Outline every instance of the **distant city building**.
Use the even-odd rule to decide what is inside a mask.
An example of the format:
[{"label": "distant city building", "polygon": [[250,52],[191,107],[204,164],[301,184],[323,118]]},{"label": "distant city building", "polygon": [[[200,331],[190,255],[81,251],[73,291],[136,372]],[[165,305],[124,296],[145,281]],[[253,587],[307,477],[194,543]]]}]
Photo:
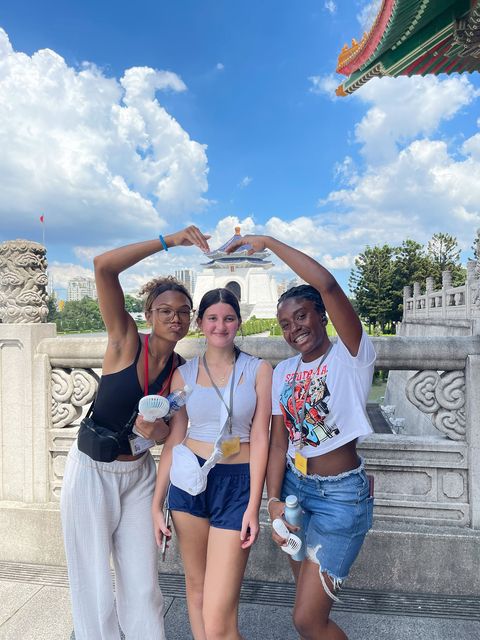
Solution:
[{"label": "distant city building", "polygon": [[97,299],[97,296],[95,282],[93,278],[79,277],[71,279],[68,283],[67,301],[79,301],[86,297],[93,299]]},{"label": "distant city building", "polygon": [[298,286],[305,283],[303,280],[297,277],[295,277],[287,281],[285,278],[278,286],[278,296],[280,296],[286,291],[291,288]]},{"label": "distant city building", "polygon": [[191,269],[180,269],[175,271],[175,278],[184,285],[192,296],[195,288],[196,280],[196,273]]},{"label": "distant city building", "polygon": [[204,264],[204,269],[198,276],[193,298],[194,307],[198,308],[199,301],[205,292],[214,288],[223,287],[230,289],[237,297],[240,303],[242,319],[246,320],[253,315],[259,318],[272,318],[276,315],[277,291],[277,284],[274,279],[267,271],[274,265],[266,258],[270,255],[268,251],[259,251],[249,256],[249,246],[241,246],[230,254],[225,251],[234,241],[241,239],[240,228],[236,227],[234,236],[219,248],[206,254],[209,259],[208,263]]}]

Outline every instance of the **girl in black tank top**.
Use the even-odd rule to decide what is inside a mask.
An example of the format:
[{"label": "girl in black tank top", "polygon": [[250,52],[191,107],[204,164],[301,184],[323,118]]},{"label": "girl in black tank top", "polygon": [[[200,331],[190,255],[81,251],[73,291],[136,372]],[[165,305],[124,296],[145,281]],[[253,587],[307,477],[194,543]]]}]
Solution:
[{"label": "girl in black tank top", "polygon": [[[158,585],[157,554],[151,515],[151,507],[156,475],[155,463],[149,451],[133,457],[126,438],[118,459],[111,462],[95,462],[73,445],[67,459],[61,498],[61,510],[76,640],[119,637],[118,623],[128,638],[147,638],[151,640],[165,640],[162,596]],[[207,239],[195,226],[190,227],[162,238],[128,245],[102,254],[94,259],[96,284],[99,306],[108,334],[108,341],[93,416],[95,422],[117,433],[127,424],[143,394],[158,393],[168,395],[172,369],[181,361],[174,351],[177,342],[187,334],[192,313],[192,299],[184,286],[172,278],[159,278],[148,283],[140,293],[145,295],[145,316],[152,329],[148,338],[140,335],[134,321],[126,311],[124,297],[119,281],[119,274],[150,255],[175,247],[196,245],[203,251],[209,251]],[[147,423],[139,415],[135,427],[145,437],[163,441],[170,431],[163,420]],[[115,565],[116,609],[110,570],[111,554]]]}]

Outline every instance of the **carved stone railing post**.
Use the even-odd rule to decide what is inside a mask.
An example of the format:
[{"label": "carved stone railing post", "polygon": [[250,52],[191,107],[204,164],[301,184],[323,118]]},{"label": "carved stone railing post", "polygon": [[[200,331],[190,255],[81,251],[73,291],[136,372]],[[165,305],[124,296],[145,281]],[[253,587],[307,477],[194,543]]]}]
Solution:
[{"label": "carved stone railing post", "polygon": [[471,281],[475,279],[476,277],[476,271],[477,261],[469,259],[467,262],[467,281]]},{"label": "carved stone railing post", "polygon": [[0,318],[3,323],[39,323],[45,321],[48,313],[46,288],[48,280],[46,273],[46,250],[42,245],[24,240],[17,240],[0,243]]},{"label": "carved stone railing post", "polygon": [[466,384],[466,427],[467,425],[466,438],[468,443],[469,457],[469,480],[471,513],[471,525],[473,529],[480,529],[480,467],[479,463],[480,455],[480,355],[468,355],[466,362],[465,376]]},{"label": "carved stone railing post", "polygon": [[407,285],[408,286],[404,286],[403,291],[403,311],[404,317],[410,311],[409,304],[409,299],[410,299],[412,295],[412,291],[411,287]]},{"label": "carved stone railing post", "polygon": [[[37,355],[37,346],[43,339],[56,337],[56,325],[44,323],[47,314],[46,289],[47,284],[45,250],[40,244],[24,241],[3,242],[0,247],[0,366],[0,539],[13,548],[19,539],[12,532],[24,532],[31,527],[32,537],[41,548],[50,534],[49,528],[35,520],[40,512],[46,513],[45,509],[50,501],[49,486],[50,455],[48,449],[48,426],[50,422],[50,363],[43,354]],[[24,510],[27,503],[32,510]],[[12,555],[9,548],[6,559]],[[36,551],[32,548],[32,558]]]},{"label": "carved stone railing post", "polygon": [[452,285],[452,273],[448,270],[442,271],[442,317],[446,319],[447,313],[447,308],[449,304],[449,298],[450,294],[446,292],[448,287],[449,289]]},{"label": "carved stone railing post", "polygon": [[421,294],[421,288],[420,283],[414,281],[413,286],[413,314],[414,318],[417,314],[416,315],[417,310],[419,307],[419,299],[418,299]]},{"label": "carved stone railing post", "polygon": [[426,277],[426,300],[427,316],[428,318],[430,309],[435,307],[435,297],[431,295],[434,290],[434,277]]}]

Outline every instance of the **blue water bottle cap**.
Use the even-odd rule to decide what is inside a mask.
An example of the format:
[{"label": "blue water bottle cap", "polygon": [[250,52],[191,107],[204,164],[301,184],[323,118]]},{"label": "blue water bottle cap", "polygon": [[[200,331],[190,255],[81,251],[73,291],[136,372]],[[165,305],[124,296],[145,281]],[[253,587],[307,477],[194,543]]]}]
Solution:
[{"label": "blue water bottle cap", "polygon": [[290,508],[293,508],[297,506],[298,504],[298,500],[297,496],[293,495],[290,495],[286,497],[285,501],[285,505]]}]

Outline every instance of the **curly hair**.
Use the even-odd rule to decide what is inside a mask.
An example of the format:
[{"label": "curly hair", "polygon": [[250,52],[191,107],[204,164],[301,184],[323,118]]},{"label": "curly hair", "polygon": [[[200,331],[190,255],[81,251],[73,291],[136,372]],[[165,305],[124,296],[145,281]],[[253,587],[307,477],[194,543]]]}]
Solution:
[{"label": "curly hair", "polygon": [[191,307],[193,308],[193,302],[191,296],[186,287],[173,277],[171,276],[166,276],[153,279],[148,282],[140,289],[139,294],[144,297],[144,311],[150,311],[154,300],[162,293],[166,291],[176,291],[185,295],[189,302]]},{"label": "curly hair", "polygon": [[277,306],[277,310],[282,303],[287,299],[292,298],[296,298],[310,300],[319,314],[324,315],[326,314],[326,309],[322,297],[317,289],[310,285],[299,285],[289,289],[282,294],[278,300]]}]

